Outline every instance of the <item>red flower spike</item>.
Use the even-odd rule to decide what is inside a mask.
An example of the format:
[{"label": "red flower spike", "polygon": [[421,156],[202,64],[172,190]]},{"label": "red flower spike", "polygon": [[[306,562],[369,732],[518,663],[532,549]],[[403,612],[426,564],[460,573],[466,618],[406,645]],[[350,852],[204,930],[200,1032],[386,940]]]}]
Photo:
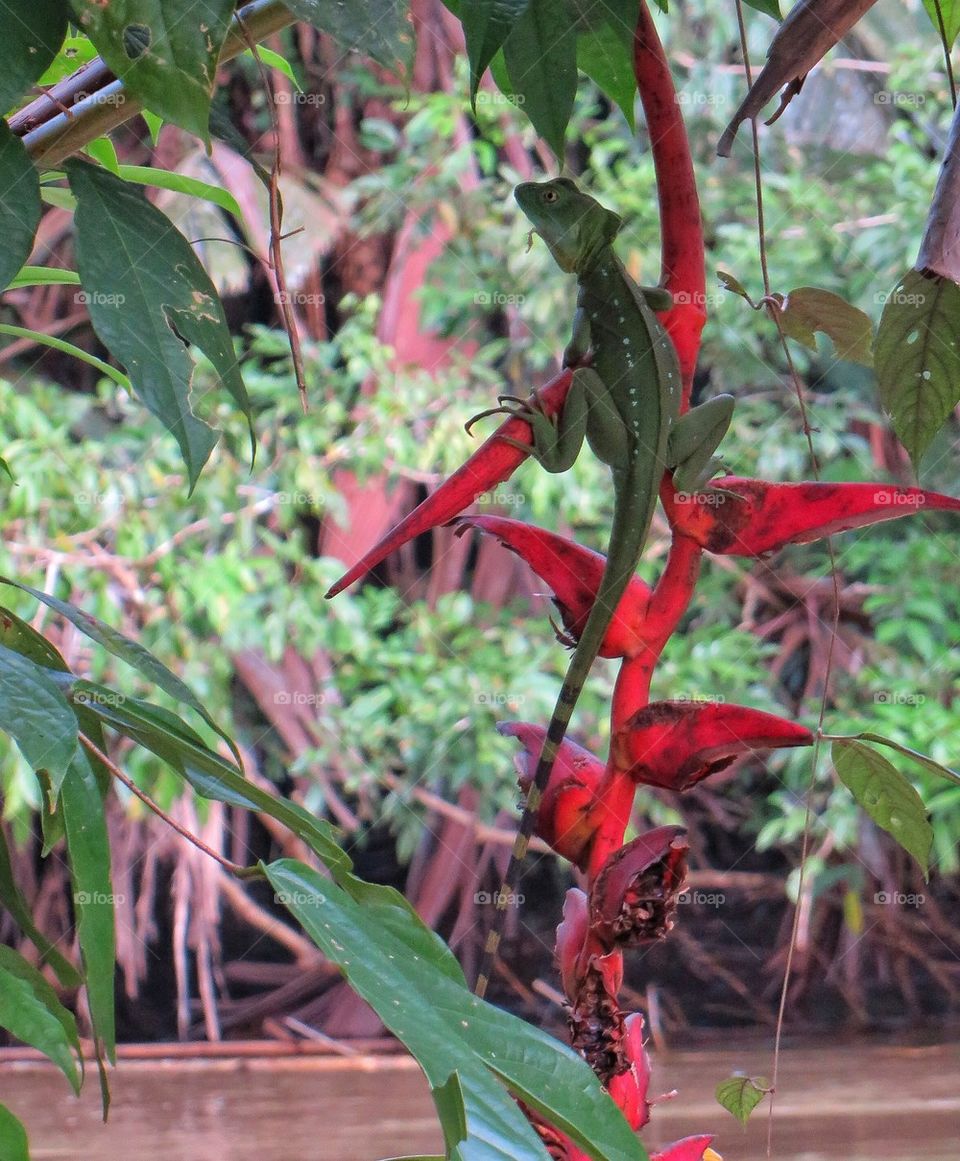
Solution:
[{"label": "red flower spike", "polygon": [[[584,870],[589,859],[590,847],[596,835],[596,823],[591,820],[590,813],[595,804],[595,793],[605,770],[605,765],[585,749],[566,739],[562,743],[541,800],[535,824],[535,831],[554,851]],[[546,728],[526,723],[506,722],[497,724],[498,733],[518,738],[524,747],[516,759],[520,786],[526,792],[533,777],[546,734]]]},{"label": "red flower spike", "polygon": [[701,1135],[688,1137],[673,1143],[663,1150],[650,1155],[650,1161],[721,1161],[719,1155],[709,1148],[713,1139],[713,1135]]},{"label": "red flower spike", "polygon": [[627,947],[664,938],[673,926],[678,897],[686,875],[686,856],[689,846],[682,827],[664,826],[645,833],[613,853],[598,874],[590,890],[590,933],[606,947]]},{"label": "red flower spike", "polygon": [[[566,633],[557,635],[560,642],[571,647],[578,641],[597,595],[606,559],[604,555],[584,548],[572,540],[516,520],[494,516],[466,516],[457,520],[458,532],[469,527],[476,527],[497,537],[504,546],[521,557],[553,590]],[[607,658],[632,656],[643,645],[641,634],[651,594],[651,588],[638,577],[634,577],[617,607],[598,654]]]},{"label": "red flower spike", "polygon": [[612,750],[618,768],[637,783],[681,792],[730,764],[737,756],[751,751],[811,745],[814,737],[808,728],[780,717],[747,707],[725,703],[664,701],[653,703],[638,711],[614,738]]},{"label": "red flower spike", "polygon": [[625,1019],[624,1055],[628,1063],[626,1070],[612,1077],[607,1087],[611,1096],[623,1113],[634,1132],[646,1125],[650,1118],[650,1104],[647,1098],[650,1079],[650,1063],[645,1049],[643,1037],[644,1021],[641,1013],[635,1012]]},{"label": "red flower spike", "polygon": [[629,1066],[625,1056],[625,1041],[624,1020],[617,999],[623,980],[623,955],[618,949],[607,954],[590,956],[588,964],[575,999],[568,1014],[571,1047],[582,1055],[604,1085],[608,1085],[613,1076],[623,1072]]},{"label": "red flower spike", "polygon": [[[522,418],[509,417],[461,467],[372,548],[326,592],[326,599],[335,596],[413,538],[433,528],[447,523],[469,506],[480,495],[507,479],[529,454],[504,441],[504,437],[527,443],[531,441],[531,428]],[[561,409],[572,379],[572,371],[565,369],[536,394],[545,412],[552,415]]]},{"label": "red flower spike", "polygon": [[918,488],[866,483],[770,483],[760,480],[728,476],[717,479],[712,490],[691,494],[678,492],[669,484],[660,489],[667,517],[674,531],[691,538],[711,553],[749,557],[771,552],[791,543],[806,543],[837,533],[925,510],[960,510],[960,500],[939,493]]}]

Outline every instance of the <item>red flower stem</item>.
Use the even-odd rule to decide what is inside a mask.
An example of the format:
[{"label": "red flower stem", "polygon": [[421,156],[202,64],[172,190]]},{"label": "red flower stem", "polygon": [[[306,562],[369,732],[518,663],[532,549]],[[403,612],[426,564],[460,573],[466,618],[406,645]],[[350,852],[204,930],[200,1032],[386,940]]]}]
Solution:
[{"label": "red flower stem", "polygon": [[691,152],[681,109],[664,50],[645,0],[641,1],[634,41],[634,70],[638,89],[645,113],[656,175],[661,219],[661,259],[664,285],[678,298],[677,304],[662,318],[676,348],[683,378],[683,411],[688,407],[693,375],[699,350],[701,331],[706,320],[705,301],[705,253],[703,227]]},{"label": "red flower stem", "polygon": [[630,820],[637,786],[630,778],[609,766],[603,784],[597,793],[597,802],[591,814],[597,823],[596,834],[591,846],[587,871],[590,884],[612,854],[623,846],[625,833]]}]

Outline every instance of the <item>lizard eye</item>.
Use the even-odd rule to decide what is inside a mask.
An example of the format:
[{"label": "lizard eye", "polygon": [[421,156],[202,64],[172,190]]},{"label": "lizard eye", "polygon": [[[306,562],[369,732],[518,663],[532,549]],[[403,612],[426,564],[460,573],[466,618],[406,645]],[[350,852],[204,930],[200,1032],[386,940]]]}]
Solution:
[{"label": "lizard eye", "polygon": [[550,203],[556,202],[559,198],[559,193],[554,189],[548,189],[544,191],[543,198],[544,201]]}]

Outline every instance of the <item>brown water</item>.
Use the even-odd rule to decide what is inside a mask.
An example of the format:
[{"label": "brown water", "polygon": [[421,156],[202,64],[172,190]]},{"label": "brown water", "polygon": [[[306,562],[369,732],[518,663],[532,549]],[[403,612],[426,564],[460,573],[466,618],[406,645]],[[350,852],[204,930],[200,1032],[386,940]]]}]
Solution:
[{"label": "brown water", "polygon": [[[442,1151],[426,1085],[414,1063],[405,1058],[361,1057],[348,1059],[315,1058],[123,1062],[112,1078],[113,1102],[108,1126],[101,1124],[95,1076],[90,1073],[82,1098],[72,1098],[61,1075],[47,1065],[0,1063],[0,1099],[28,1124],[32,1161],[367,1161],[406,1153]],[[960,1045],[929,1048],[825,1047],[821,1050],[789,1050],[782,1056],[773,1157],[786,1161],[960,1161]],[[765,1154],[767,1116],[759,1109],[746,1133],[712,1100],[713,1087],[736,1069],[759,1075],[769,1072],[769,1049],[736,1047],[728,1050],[664,1054],[655,1057],[654,1090],[680,1089],[676,1099],[657,1106],[643,1139],[652,1149],[680,1136],[712,1130],[725,1161],[759,1161]]]}]

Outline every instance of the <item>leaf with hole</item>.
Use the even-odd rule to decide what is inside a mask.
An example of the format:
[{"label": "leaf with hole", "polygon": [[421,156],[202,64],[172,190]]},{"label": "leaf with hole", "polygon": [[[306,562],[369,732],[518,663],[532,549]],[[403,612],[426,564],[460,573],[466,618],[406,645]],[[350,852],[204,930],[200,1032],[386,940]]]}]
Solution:
[{"label": "leaf with hole", "polygon": [[837,358],[858,363],[870,367],[873,361],[871,349],[873,337],[873,326],[869,317],[837,294],[814,287],[800,287],[789,292],[783,301],[780,310],[780,323],[786,335],[800,342],[810,350],[817,351],[815,332],[821,332],[833,341]]}]

